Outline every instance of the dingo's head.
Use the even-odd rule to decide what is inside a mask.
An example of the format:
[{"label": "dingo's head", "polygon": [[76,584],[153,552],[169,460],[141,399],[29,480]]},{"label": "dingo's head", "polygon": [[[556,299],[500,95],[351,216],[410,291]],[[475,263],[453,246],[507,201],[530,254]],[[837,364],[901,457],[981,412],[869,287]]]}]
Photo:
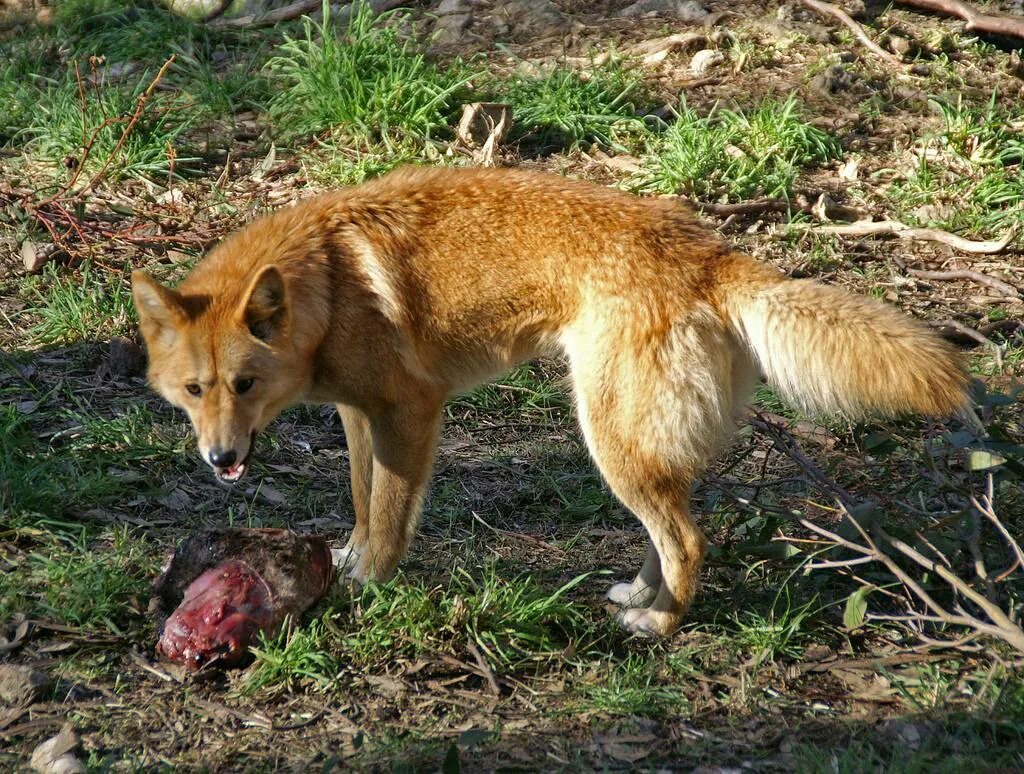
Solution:
[{"label": "dingo's head", "polygon": [[235,483],[245,475],[256,435],[285,408],[300,400],[309,378],[309,366],[295,349],[290,335],[291,316],[285,279],[274,265],[262,267],[249,282],[227,283],[208,292],[175,291],[162,286],[141,270],[132,274],[133,296],[149,358],[149,382],[168,401],[186,411],[196,431],[200,453],[222,482]]}]

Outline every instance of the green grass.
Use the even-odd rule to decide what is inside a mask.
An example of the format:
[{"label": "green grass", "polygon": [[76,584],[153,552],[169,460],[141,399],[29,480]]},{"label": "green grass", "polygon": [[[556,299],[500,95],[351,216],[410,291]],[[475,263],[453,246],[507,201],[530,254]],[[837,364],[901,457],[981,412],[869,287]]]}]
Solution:
[{"label": "green grass", "polygon": [[302,685],[312,684],[323,689],[330,687],[342,669],[345,655],[337,650],[337,639],[340,633],[335,622],[336,615],[328,613],[301,628],[287,621],[276,637],[261,637],[260,646],[250,648],[255,658],[255,667],[248,673],[243,690],[252,693],[269,686],[293,690]]},{"label": "green grass", "polygon": [[458,416],[465,421],[468,412],[476,414],[512,412],[520,416],[528,415],[540,421],[562,415],[569,410],[570,402],[568,387],[563,377],[546,362],[532,362],[517,366],[498,380],[481,385],[466,393],[454,397],[450,402],[447,409],[451,417]]},{"label": "green grass", "polygon": [[[39,513],[51,517],[63,517],[85,510],[123,501],[141,491],[152,491],[152,463],[176,461],[181,453],[177,440],[163,438],[147,409],[135,406],[119,416],[108,418],[67,410],[41,414],[51,422],[56,421],[61,429],[50,442],[39,438],[32,422],[36,415],[20,413],[17,404],[1,404],[0,409],[0,510],[9,516]],[[47,396],[40,396],[44,405]]]},{"label": "green grass", "polygon": [[345,638],[346,653],[357,662],[371,664],[383,657],[392,658],[396,649],[414,652],[471,640],[496,672],[525,667],[528,663],[541,663],[557,656],[571,640],[589,636],[591,624],[584,611],[565,599],[565,594],[585,579],[586,575],[578,576],[560,588],[548,589],[527,575],[509,578],[497,573],[491,564],[478,579],[462,569],[454,570],[448,587],[423,588],[405,579],[401,582],[368,586],[362,595],[357,616],[357,628]]},{"label": "green grass", "polygon": [[840,146],[835,138],[807,123],[797,101],[793,97],[781,102],[770,99],[751,111],[716,110],[705,116],[685,104],[680,106],[675,120],[666,131],[651,141],[650,152],[645,160],[645,168],[634,182],[636,189],[649,193],[679,193],[705,200],[740,200],[756,196],[789,197],[795,180],[804,168],[840,157]]},{"label": "green grass", "polygon": [[315,149],[303,157],[303,165],[309,178],[316,183],[327,186],[343,186],[356,185],[387,173],[400,166],[408,164],[422,164],[424,160],[424,149],[408,142],[385,142],[374,144],[353,143],[342,132],[341,136],[318,142]]},{"label": "green grass", "polygon": [[137,323],[126,272],[107,272],[95,269],[87,262],[82,265],[76,275],[58,267],[54,263],[48,264],[42,278],[29,278],[37,306],[28,307],[25,313],[38,320],[30,330],[31,340],[40,345],[101,340],[133,330]]},{"label": "green grass", "polygon": [[666,674],[660,658],[631,654],[625,658],[593,670],[585,681],[576,688],[581,697],[578,708],[596,710],[615,716],[635,716],[657,718],[677,717],[689,713],[691,703],[686,696],[682,681],[670,674]]},{"label": "green grass", "polygon": [[429,137],[448,132],[458,93],[468,79],[461,67],[440,68],[428,62],[409,42],[401,39],[389,13],[374,17],[363,4],[353,13],[342,36],[336,35],[330,24],[326,3],[323,23],[304,19],[302,37],[286,37],[276,54],[266,65],[278,90],[270,100],[270,118],[290,137],[300,137],[340,128],[356,139],[375,141],[387,137]]},{"label": "green grass", "polygon": [[29,123],[21,128],[17,136],[27,154],[55,168],[57,179],[72,173],[64,170],[66,158],[74,160],[71,169],[83,165],[86,178],[106,167],[105,174],[110,180],[122,177],[160,177],[168,173],[173,155],[179,167],[195,160],[179,147],[182,136],[197,124],[198,116],[194,104],[180,94],[157,91],[147,100],[137,119],[133,121],[142,96],[156,75],[156,70],[147,70],[133,77],[132,86],[101,81],[95,87],[80,81],[73,68],[69,68],[63,75],[39,84],[34,91],[23,95],[36,105]]},{"label": "green grass", "polygon": [[748,610],[734,616],[736,630],[735,639],[752,657],[757,664],[773,661],[777,658],[795,659],[800,657],[804,646],[811,638],[805,626],[821,611],[815,600],[795,606],[790,603],[788,590],[784,595],[785,585],[770,610],[765,613],[755,610]]},{"label": "green grass", "polygon": [[152,578],[157,569],[157,562],[149,545],[122,527],[104,535],[90,534],[89,530],[69,524],[38,521],[45,529],[6,529],[5,539],[15,538],[32,544],[31,549],[10,569],[0,574],[0,620],[9,621],[16,614],[53,621],[91,631],[108,631],[119,635],[129,623],[140,618]]},{"label": "green grass", "polygon": [[525,669],[555,660],[571,642],[576,649],[585,648],[595,634],[588,615],[564,596],[588,576],[582,574],[558,588],[545,588],[527,575],[509,578],[497,573],[491,564],[479,578],[456,568],[447,586],[423,587],[413,578],[400,576],[386,584],[368,584],[355,599],[354,619],[347,623],[338,612],[329,612],[304,627],[297,627],[263,643],[255,650],[256,660],[247,681],[248,690],[305,683],[328,687],[343,666],[372,671],[392,662],[399,653],[411,656],[441,652],[468,653],[475,646],[496,674]]},{"label": "green grass", "polygon": [[912,224],[936,227],[985,238],[1020,222],[1024,213],[1024,111],[999,107],[994,95],[983,108],[962,102],[934,102],[942,118],[943,126],[939,132],[922,137],[918,144],[921,149],[918,167],[893,183],[886,191],[886,196],[901,218]]},{"label": "green grass", "polygon": [[637,114],[637,102],[645,99],[642,77],[638,72],[614,63],[592,68],[585,73],[560,64],[550,71],[534,76],[516,75],[508,84],[497,87],[499,97],[512,105],[514,119],[513,132],[515,136],[531,144],[572,148],[595,142],[608,147],[618,146],[623,139],[640,134],[646,126]]}]

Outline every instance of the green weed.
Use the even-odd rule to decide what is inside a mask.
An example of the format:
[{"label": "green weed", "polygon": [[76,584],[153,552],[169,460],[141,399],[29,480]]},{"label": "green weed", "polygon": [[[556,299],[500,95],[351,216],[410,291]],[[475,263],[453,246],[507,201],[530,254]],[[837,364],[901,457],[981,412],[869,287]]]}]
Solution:
[{"label": "green weed", "polygon": [[903,219],[911,223],[932,226],[958,232],[986,235],[996,230],[1003,230],[1020,221],[1024,210],[1024,133],[1019,129],[1024,113],[1005,110],[997,104],[994,95],[983,109],[959,101],[955,102],[935,101],[943,120],[943,130],[920,140],[920,160],[916,169],[891,185],[885,193]]},{"label": "green weed", "polygon": [[336,614],[327,613],[321,618],[313,621],[304,627],[293,627],[286,622],[276,637],[261,637],[259,646],[251,647],[255,660],[254,667],[250,670],[245,681],[244,690],[251,693],[267,686],[280,686],[290,690],[303,683],[311,683],[326,688],[332,684],[340,670],[343,653],[336,653],[338,643],[336,638],[338,633],[334,620]]},{"label": "green weed", "polygon": [[110,273],[97,271],[87,261],[81,267],[76,276],[57,269],[53,263],[47,266],[41,282],[35,281],[33,291],[38,305],[27,308],[26,313],[39,320],[29,331],[34,342],[42,345],[99,339],[127,332],[137,324],[126,272]]},{"label": "green weed", "polygon": [[676,716],[687,713],[690,704],[684,693],[681,682],[671,675],[661,675],[660,660],[632,654],[617,663],[611,664],[594,676],[593,681],[585,683],[578,688],[583,697],[581,703],[583,707],[602,711],[612,715],[659,718]]},{"label": "green weed", "polygon": [[290,136],[308,135],[339,127],[356,138],[372,141],[385,137],[429,137],[447,129],[457,93],[468,80],[458,67],[443,70],[431,64],[406,41],[401,40],[395,27],[388,24],[391,14],[375,16],[362,4],[351,17],[343,36],[337,36],[329,24],[329,10],[325,2],[323,23],[303,20],[303,37],[288,37],[266,67],[280,88],[270,101],[270,117]]},{"label": "green weed", "polygon": [[797,102],[792,97],[783,102],[766,101],[751,112],[720,110],[703,117],[685,104],[681,105],[675,121],[666,131],[652,142],[651,152],[645,160],[645,169],[634,183],[640,190],[653,193],[682,193],[701,199],[743,199],[758,195],[773,197],[789,197],[795,179],[803,168],[828,161],[840,155],[840,146],[835,138],[805,122]]},{"label": "green weed", "polygon": [[500,96],[513,106],[515,136],[546,146],[574,147],[593,142],[612,147],[628,135],[636,135],[644,129],[644,123],[638,116],[635,101],[642,98],[642,80],[636,71],[628,70],[615,62],[589,70],[585,75],[562,64],[538,76],[517,76],[499,90]]},{"label": "green weed", "polygon": [[348,138],[340,137],[325,141],[318,141],[316,150],[303,158],[303,165],[309,178],[322,185],[333,186],[356,185],[387,173],[402,165],[423,163],[423,150],[407,142],[368,144],[361,148],[354,148]]},{"label": "green weed", "polygon": [[766,614],[755,610],[749,610],[739,614],[734,619],[736,630],[736,640],[751,653],[757,663],[772,661],[777,658],[799,658],[809,637],[804,625],[806,620],[813,617],[817,611],[815,607],[816,599],[802,605],[792,606],[787,591],[777,597],[771,609]]},{"label": "green weed", "polygon": [[0,574],[0,620],[9,620],[17,613],[93,630],[106,630],[119,634],[130,621],[140,616],[139,600],[144,598],[157,564],[146,543],[120,528],[105,537],[91,537],[86,529],[80,529],[76,534],[34,529],[30,533],[38,546],[12,569]]},{"label": "green weed", "polygon": [[33,96],[34,108],[31,123],[22,128],[19,135],[26,152],[60,170],[66,167],[73,170],[82,165],[86,174],[98,173],[104,167],[107,178],[167,175],[173,157],[179,167],[196,160],[180,153],[176,147],[183,134],[196,125],[199,117],[194,105],[179,94],[157,91],[148,98],[140,112],[140,99],[155,76],[155,71],[145,71],[131,88],[101,80],[95,86],[78,79],[87,75],[68,69],[63,76],[37,88]]},{"label": "green weed", "polygon": [[[21,414],[15,404],[0,405],[0,510],[10,515],[33,513],[60,516],[71,510],[81,510],[98,507],[150,488],[149,479],[138,471],[139,463],[174,460],[180,452],[176,444],[161,437],[151,416],[143,407],[133,407],[121,416],[105,419],[85,414],[65,413],[58,418],[66,427],[48,443],[39,439],[30,422],[33,415]],[[115,466],[133,465],[135,472]]]},{"label": "green weed", "polygon": [[564,598],[565,594],[585,579],[586,575],[579,576],[554,591],[546,590],[526,574],[510,579],[502,577],[490,565],[479,580],[463,570],[454,571],[449,587],[426,589],[409,583],[408,579],[383,585],[369,584],[361,597],[357,629],[346,637],[346,651],[352,658],[365,664],[392,658],[396,649],[415,652],[422,648],[450,648],[468,639],[473,642],[495,671],[505,671],[548,660],[563,650],[570,640],[585,636],[589,628],[587,615]]},{"label": "green weed", "polygon": [[455,572],[448,587],[425,588],[401,576],[386,584],[368,584],[356,600],[356,614],[351,627],[345,627],[336,613],[328,613],[304,627],[291,629],[253,649],[257,661],[247,682],[247,691],[270,686],[291,687],[303,681],[327,687],[335,678],[343,663],[365,669],[393,661],[398,652],[412,655],[465,650],[469,641],[498,674],[549,660],[562,651],[570,641],[585,635],[591,627],[584,613],[565,600],[563,596],[587,576],[579,576],[553,592],[543,590],[527,575],[504,580],[490,566],[479,580],[462,571]]}]

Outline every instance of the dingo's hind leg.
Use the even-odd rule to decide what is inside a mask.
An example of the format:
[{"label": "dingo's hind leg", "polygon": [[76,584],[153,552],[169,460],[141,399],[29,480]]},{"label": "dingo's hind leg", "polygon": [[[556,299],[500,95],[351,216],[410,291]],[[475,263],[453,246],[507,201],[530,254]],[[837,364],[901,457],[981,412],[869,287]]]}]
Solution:
[{"label": "dingo's hind leg", "polygon": [[648,605],[655,597],[661,585],[661,566],[658,552],[653,543],[648,539],[647,553],[643,565],[634,580],[630,582],[617,583],[610,587],[606,595],[609,600],[616,604],[626,607],[642,607]]},{"label": "dingo's hind leg", "polygon": [[596,315],[574,327],[563,339],[571,364],[580,422],[588,445],[598,467],[616,496],[637,516],[647,530],[653,548],[634,582],[611,587],[609,598],[628,607],[619,616],[624,626],[633,631],[667,634],[674,630],[694,597],[707,541],[689,514],[690,485],[717,452],[732,426],[733,408],[749,386],[753,373],[748,357],[737,349],[718,317],[698,310],[681,322],[658,327],[611,327]]}]

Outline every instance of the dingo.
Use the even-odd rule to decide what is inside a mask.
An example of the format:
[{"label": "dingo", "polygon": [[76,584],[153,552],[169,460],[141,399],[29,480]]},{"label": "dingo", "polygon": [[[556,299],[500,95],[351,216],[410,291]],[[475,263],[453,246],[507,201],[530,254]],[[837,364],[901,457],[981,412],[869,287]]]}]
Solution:
[{"label": "dingo", "polygon": [[635,581],[613,585],[608,598],[624,607],[620,619],[629,630],[666,634],[675,629],[694,596],[707,542],[688,511],[691,484],[720,449],[761,371],[782,395],[802,408],[854,416],[869,412],[946,415],[964,405],[967,377],[955,350],[923,325],[880,303],[811,281],[791,279],[728,248],[680,203],[634,196],[557,176],[506,170],[404,169],[362,186],[328,193],[258,219],[217,246],[174,291],[138,271],[133,275],[134,297],[150,358],[149,379],[155,390],[190,415],[201,452],[221,480],[235,482],[246,473],[256,434],[288,406],[301,402],[334,402],[343,421],[350,457],[355,522],[343,565],[357,581],[389,578],[409,546],[430,474],[445,399],[540,353],[559,349],[567,355],[582,430],[595,462],[612,490],[642,522],[651,538],[647,558]]}]

